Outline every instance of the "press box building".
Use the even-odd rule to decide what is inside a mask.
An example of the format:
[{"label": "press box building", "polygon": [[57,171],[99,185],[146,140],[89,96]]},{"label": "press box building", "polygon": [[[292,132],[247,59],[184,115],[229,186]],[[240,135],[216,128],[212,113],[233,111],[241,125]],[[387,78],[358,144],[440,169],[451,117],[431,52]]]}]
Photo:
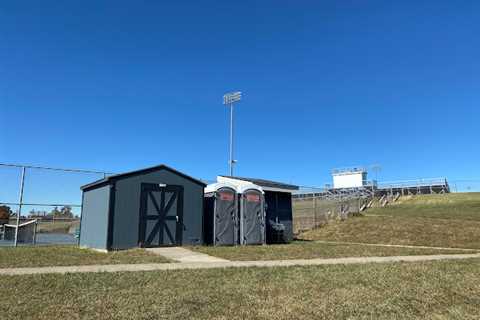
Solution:
[{"label": "press box building", "polygon": [[367,171],[365,168],[357,167],[350,168],[346,168],[336,169],[332,170],[333,184],[334,189],[351,188],[360,188],[365,186],[368,184],[367,179]]}]

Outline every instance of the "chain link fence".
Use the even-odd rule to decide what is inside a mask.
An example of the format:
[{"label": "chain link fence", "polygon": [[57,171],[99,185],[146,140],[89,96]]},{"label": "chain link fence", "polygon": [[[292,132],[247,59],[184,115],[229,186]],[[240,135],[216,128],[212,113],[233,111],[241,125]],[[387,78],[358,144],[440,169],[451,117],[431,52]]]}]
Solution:
[{"label": "chain link fence", "polygon": [[102,178],[110,173],[90,170],[68,169],[0,163],[0,227],[0,246],[7,246],[36,243],[41,244],[73,244],[77,242],[75,236],[78,232],[81,210],[81,197],[80,186]]},{"label": "chain link fence", "polygon": [[302,187],[297,194],[293,195],[292,201],[293,213],[293,225],[294,233],[298,233],[325,225],[332,220],[344,220],[350,215],[358,214],[366,208],[373,195],[369,189],[363,190],[359,188],[352,189],[348,191],[344,190],[340,192],[332,192],[332,190],[327,191],[319,188],[308,188]]},{"label": "chain link fence", "polygon": [[[332,220],[344,220],[350,215],[358,214],[372,206],[382,205],[394,199],[403,195],[435,194],[444,193],[445,189],[441,186],[426,179],[412,180],[403,186],[396,186],[392,188],[374,189],[372,187],[344,189],[337,190],[329,188],[301,187],[297,194],[293,195],[292,201],[293,211],[293,223],[294,233],[298,233],[323,226]],[[464,180],[448,180],[449,192],[480,192],[480,179],[468,179]]]},{"label": "chain link fence", "polygon": [[[81,211],[81,195],[80,186],[105,177],[113,173],[91,170],[68,169],[0,163],[0,226],[5,225],[15,226],[25,224],[25,230],[30,230],[31,226],[27,223],[35,220],[37,244],[61,243],[59,244],[76,243],[75,234],[78,230]],[[340,190],[336,190],[329,188],[303,187],[292,198],[293,212],[293,227],[295,233],[319,227],[333,220],[342,220],[353,214],[357,214],[372,205],[374,196],[373,191],[373,185],[366,188],[356,188]],[[450,192],[480,192],[480,179],[466,179],[464,180],[449,180]],[[0,227],[0,246],[14,244],[11,235],[12,231]],[[5,240],[5,234],[9,234],[9,240]],[[419,179],[422,184],[426,181]],[[208,183],[213,181],[203,180]]]}]

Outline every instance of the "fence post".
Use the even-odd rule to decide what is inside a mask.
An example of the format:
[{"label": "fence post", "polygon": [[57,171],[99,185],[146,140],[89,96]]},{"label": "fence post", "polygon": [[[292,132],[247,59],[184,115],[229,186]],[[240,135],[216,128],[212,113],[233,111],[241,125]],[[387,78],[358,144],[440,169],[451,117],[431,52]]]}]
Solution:
[{"label": "fence post", "polygon": [[313,205],[314,221],[314,228],[318,227],[317,226],[316,208],[316,199],[314,193],[313,196]]},{"label": "fence post", "polygon": [[14,242],[14,246],[17,247],[18,241],[18,235],[20,220],[21,212],[23,201],[24,184],[26,168],[24,167],[22,167],[21,181],[20,184],[19,204],[19,208],[18,209],[16,225],[15,232]]},{"label": "fence post", "polygon": [[35,218],[34,228],[33,243],[33,245],[36,245],[37,228],[37,226],[38,220],[36,219]]}]

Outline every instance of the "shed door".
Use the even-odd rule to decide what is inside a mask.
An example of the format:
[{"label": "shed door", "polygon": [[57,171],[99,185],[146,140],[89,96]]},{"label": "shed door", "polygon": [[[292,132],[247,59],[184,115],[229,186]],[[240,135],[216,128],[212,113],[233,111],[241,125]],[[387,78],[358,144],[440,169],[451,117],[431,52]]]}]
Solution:
[{"label": "shed door", "polygon": [[182,244],[183,216],[183,187],[176,185],[142,184],[140,216],[139,235],[139,244],[143,247],[170,246]]}]

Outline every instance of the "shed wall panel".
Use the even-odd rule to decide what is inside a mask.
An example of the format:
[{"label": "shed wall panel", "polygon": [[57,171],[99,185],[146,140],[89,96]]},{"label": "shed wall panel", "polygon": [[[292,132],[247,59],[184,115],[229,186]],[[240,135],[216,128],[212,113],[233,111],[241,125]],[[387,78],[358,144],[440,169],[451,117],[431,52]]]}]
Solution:
[{"label": "shed wall panel", "polygon": [[80,239],[79,243],[81,247],[87,247],[99,249],[107,249],[108,214],[109,210],[110,185],[84,192],[83,196],[82,215],[81,213]]},{"label": "shed wall panel", "polygon": [[267,225],[269,221],[281,223],[285,226],[285,240],[288,242],[293,240],[293,210],[292,208],[291,193],[281,192],[265,191],[265,201],[267,204],[267,210],[266,217]]}]

